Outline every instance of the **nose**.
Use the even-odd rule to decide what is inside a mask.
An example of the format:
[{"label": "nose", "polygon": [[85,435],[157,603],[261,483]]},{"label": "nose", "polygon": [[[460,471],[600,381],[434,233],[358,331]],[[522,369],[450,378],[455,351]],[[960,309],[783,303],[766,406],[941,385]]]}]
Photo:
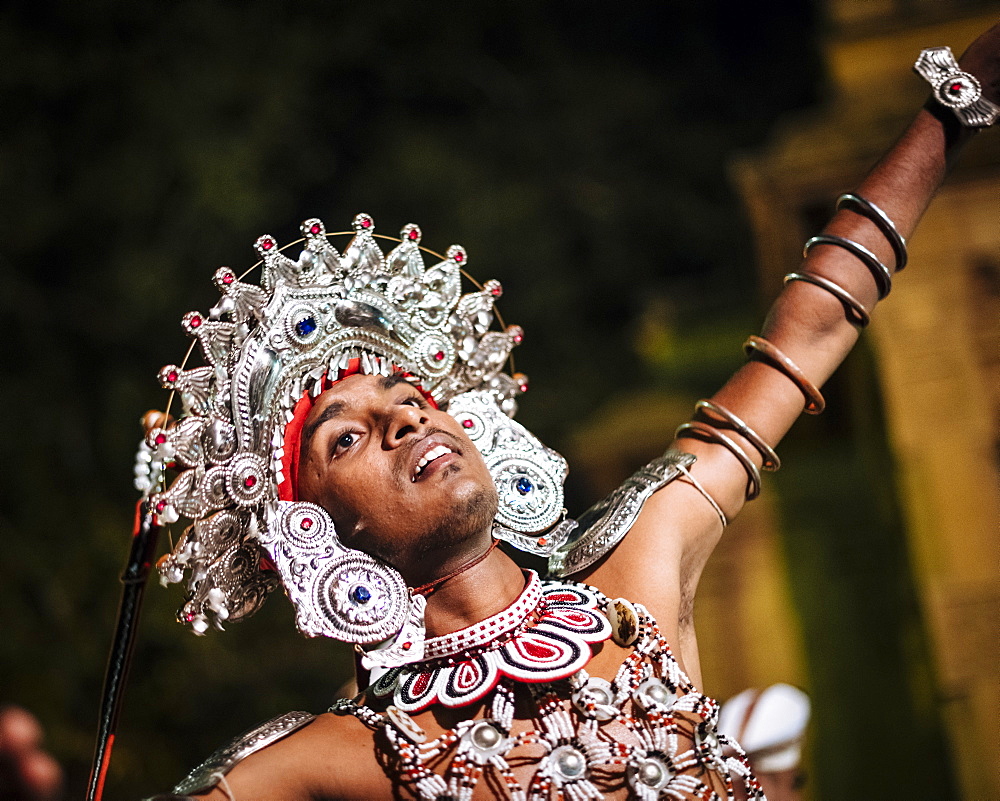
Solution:
[{"label": "nose", "polygon": [[429,420],[424,410],[414,406],[407,405],[395,406],[389,421],[384,442],[387,448],[396,448],[403,444],[408,438],[422,434]]}]

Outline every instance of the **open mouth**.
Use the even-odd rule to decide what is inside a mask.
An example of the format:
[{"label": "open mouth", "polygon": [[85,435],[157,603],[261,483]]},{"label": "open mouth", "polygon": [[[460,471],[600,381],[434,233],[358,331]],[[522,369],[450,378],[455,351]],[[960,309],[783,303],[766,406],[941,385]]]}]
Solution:
[{"label": "open mouth", "polygon": [[458,453],[455,449],[443,444],[438,444],[433,447],[424,454],[418,461],[411,480],[416,481],[423,474],[427,467],[440,458],[449,454]]}]

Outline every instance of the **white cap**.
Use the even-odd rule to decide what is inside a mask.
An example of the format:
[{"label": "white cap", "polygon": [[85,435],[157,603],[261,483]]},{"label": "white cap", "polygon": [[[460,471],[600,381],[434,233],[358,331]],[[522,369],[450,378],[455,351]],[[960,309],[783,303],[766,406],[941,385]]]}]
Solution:
[{"label": "white cap", "polygon": [[748,689],[728,700],[720,710],[719,731],[740,743],[757,772],[777,772],[795,768],[801,759],[801,741],[810,716],[810,700],[804,692],[787,684],[779,683],[762,690]]}]

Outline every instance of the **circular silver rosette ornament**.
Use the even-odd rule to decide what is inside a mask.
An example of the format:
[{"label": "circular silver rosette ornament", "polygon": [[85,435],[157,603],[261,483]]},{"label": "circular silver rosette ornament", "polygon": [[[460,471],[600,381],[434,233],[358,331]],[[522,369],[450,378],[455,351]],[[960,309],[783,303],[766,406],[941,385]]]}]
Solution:
[{"label": "circular silver rosette ornament", "polygon": [[545,446],[525,428],[502,412],[490,391],[469,391],[455,398],[449,403],[448,410],[460,423],[481,452],[497,487],[499,502],[494,535],[523,550],[539,555],[549,555],[564,541],[570,530],[566,527],[553,528],[565,514],[563,486],[568,472],[567,464],[561,455]]},{"label": "circular silver rosette ornament", "polygon": [[[181,407],[176,424],[150,431],[137,456],[135,485],[148,497],[160,523],[170,524],[183,517],[192,521],[160,565],[163,582],[187,581],[188,597],[179,615],[199,632],[253,614],[273,588],[283,583],[295,606],[298,625],[305,634],[327,636],[366,645],[370,664],[400,664],[420,657],[423,599],[411,598],[399,575],[389,567],[340,544],[326,511],[297,501],[289,464],[298,439],[285,440],[298,408],[348,374],[385,375],[402,370],[442,407],[470,418],[459,417],[492,468],[502,500],[498,524],[515,544],[531,543],[561,516],[565,463],[511,419],[527,379],[500,372],[523,333],[517,325],[495,330],[493,305],[502,292],[495,280],[463,296],[460,276],[469,256],[458,244],[425,265],[420,228],[411,224],[401,229],[399,242],[387,254],[378,246],[373,218],[359,213],[343,253],[334,248],[320,219],[302,223],[302,248],[294,259],[268,234],[255,241],[262,271],[259,286],[223,266],[212,277],[222,297],[208,313],[190,312],[182,318],[182,328],[195,341],[205,365],[169,364],[158,373],[161,385],[175,393]],[[167,487],[163,476],[172,468],[177,475]]]}]

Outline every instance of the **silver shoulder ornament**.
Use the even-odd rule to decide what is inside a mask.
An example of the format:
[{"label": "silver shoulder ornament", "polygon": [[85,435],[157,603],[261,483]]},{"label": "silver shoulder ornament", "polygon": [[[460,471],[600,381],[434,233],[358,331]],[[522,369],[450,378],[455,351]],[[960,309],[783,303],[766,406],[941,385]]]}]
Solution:
[{"label": "silver shoulder ornament", "polygon": [[315,719],[315,715],[304,712],[289,712],[268,721],[246,732],[212,753],[204,762],[194,769],[179,783],[173,788],[172,793],[176,795],[200,793],[212,788],[219,782],[219,778],[225,775],[242,760],[298,730]]},{"label": "silver shoulder ornament", "polygon": [[683,469],[688,467],[696,461],[694,455],[671,449],[636,472],[614,491],[585,512],[576,520],[565,521],[561,526],[566,532],[560,535],[563,542],[549,558],[549,574],[556,577],[566,577],[592,565],[609,552],[621,541],[634,524],[644,504],[652,494],[680,475]]}]

